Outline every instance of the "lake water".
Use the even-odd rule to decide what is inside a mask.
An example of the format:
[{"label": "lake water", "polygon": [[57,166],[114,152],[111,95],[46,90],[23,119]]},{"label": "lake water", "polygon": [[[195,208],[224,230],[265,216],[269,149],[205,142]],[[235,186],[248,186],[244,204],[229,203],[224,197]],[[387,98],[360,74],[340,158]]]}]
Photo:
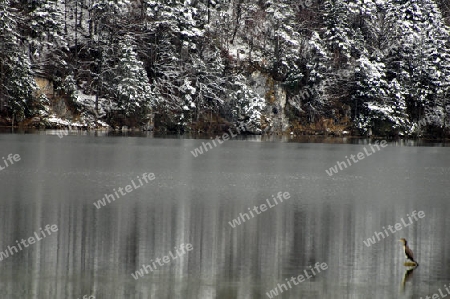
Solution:
[{"label": "lake water", "polygon": [[[366,139],[347,144],[337,139],[335,143],[260,142],[256,139],[228,141],[195,158],[190,152],[207,140],[147,138],[143,137],[58,136],[31,134],[0,134],[0,158],[19,153],[21,160],[6,167],[1,158],[0,183],[0,251],[7,251],[9,256],[0,261],[0,298],[162,298],[270,298],[266,293],[277,287],[279,295],[274,298],[419,298],[442,291],[446,295],[445,285],[450,287],[450,148],[442,146],[409,146],[398,141],[372,152]],[[420,266],[408,273],[400,241],[402,237],[407,239]],[[366,157],[330,176],[325,171],[359,151]],[[133,181],[137,186],[99,209],[94,206],[106,194],[113,195]],[[395,232],[380,238],[380,232],[397,223],[402,227]],[[16,242],[36,235],[41,237],[21,249]],[[141,277],[135,273],[144,265],[153,265],[154,269]],[[368,246],[364,243],[376,232],[381,240]],[[228,223],[239,217],[247,220],[234,228]],[[44,230],[47,224],[57,224],[58,231],[49,233]],[[288,192],[291,198],[274,201],[279,192]],[[311,276],[304,281],[289,282],[301,274]],[[154,173],[154,180],[141,180],[144,173]],[[413,211],[423,211],[422,218],[411,216]],[[191,251],[181,249],[182,245],[192,244]],[[310,270],[316,263],[327,267]],[[153,263],[166,256],[165,262]],[[249,209],[259,206],[259,213]],[[364,148],[372,155],[365,155]]]}]

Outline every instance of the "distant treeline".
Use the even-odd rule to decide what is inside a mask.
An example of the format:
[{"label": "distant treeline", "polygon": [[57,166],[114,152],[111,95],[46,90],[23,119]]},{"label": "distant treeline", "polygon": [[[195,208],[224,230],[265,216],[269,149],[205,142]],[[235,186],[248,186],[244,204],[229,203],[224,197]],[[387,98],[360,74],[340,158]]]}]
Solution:
[{"label": "distant treeline", "polygon": [[[49,119],[57,117],[73,122],[105,123],[114,128],[149,126],[163,132],[193,131],[198,132],[219,131],[238,122],[245,124],[248,133],[279,132],[338,134],[345,130],[358,134],[442,136],[448,132],[449,120],[450,61],[449,30],[450,4],[443,0],[378,0],[366,1],[344,0],[314,0],[306,2],[290,0],[114,0],[0,0],[0,125],[51,125]],[[37,91],[36,77],[52,82],[52,94]]]}]

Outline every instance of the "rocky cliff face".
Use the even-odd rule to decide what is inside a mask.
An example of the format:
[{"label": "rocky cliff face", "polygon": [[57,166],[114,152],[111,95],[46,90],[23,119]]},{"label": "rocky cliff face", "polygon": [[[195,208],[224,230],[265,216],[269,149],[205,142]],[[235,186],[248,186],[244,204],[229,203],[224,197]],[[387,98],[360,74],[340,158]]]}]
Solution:
[{"label": "rocky cliff face", "polygon": [[[270,74],[264,73],[260,71],[253,71],[247,78],[249,85],[259,101],[265,103],[262,105],[256,104],[250,108],[251,118],[258,118],[257,121],[249,121],[246,127],[248,132],[252,134],[277,134],[285,132],[289,129],[289,121],[285,113],[286,101],[286,93],[282,85],[273,79]],[[74,113],[79,114],[79,112],[71,111],[63,97],[56,96],[53,87],[52,82],[42,78],[36,78],[36,82],[39,88],[36,92],[40,95],[43,95],[49,99],[49,105],[46,109],[46,113],[40,115],[40,121],[44,123],[46,127],[77,126],[83,125],[88,127],[94,124],[94,117],[89,118],[90,124],[83,113],[78,117],[74,117]],[[91,98],[84,100],[83,94],[79,93],[78,96],[83,103]],[[261,109],[258,113],[251,112],[252,108],[256,110]],[[254,108],[258,106],[262,108]]]},{"label": "rocky cliff face", "polygon": [[277,82],[268,74],[263,73],[259,71],[254,71],[251,75],[251,86],[253,89],[260,97],[265,99],[266,103],[266,107],[261,114],[261,130],[265,133],[281,133],[286,131],[289,127],[288,119],[285,114],[286,98],[286,92],[279,82]]}]

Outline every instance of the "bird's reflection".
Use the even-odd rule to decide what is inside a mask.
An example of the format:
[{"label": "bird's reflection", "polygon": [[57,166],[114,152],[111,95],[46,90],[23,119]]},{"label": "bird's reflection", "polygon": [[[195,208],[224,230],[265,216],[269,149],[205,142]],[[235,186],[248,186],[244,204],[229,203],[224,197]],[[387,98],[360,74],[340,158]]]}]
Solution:
[{"label": "bird's reflection", "polygon": [[401,285],[401,291],[404,292],[405,290],[405,285],[407,281],[411,279],[413,275],[413,271],[417,268],[417,265],[413,266],[407,267],[402,280]]}]

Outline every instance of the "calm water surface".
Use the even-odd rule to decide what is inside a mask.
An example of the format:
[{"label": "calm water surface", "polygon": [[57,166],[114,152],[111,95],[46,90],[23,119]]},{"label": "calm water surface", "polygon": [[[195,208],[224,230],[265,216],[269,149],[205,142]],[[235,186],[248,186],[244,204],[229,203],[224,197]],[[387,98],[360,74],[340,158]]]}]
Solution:
[{"label": "calm water surface", "polygon": [[[277,298],[419,298],[436,293],[450,283],[450,147],[410,147],[394,143],[330,177],[325,171],[347,156],[361,152],[368,144],[341,144],[262,142],[231,140],[196,158],[190,152],[208,140],[157,139],[153,138],[77,136],[15,135],[2,134],[0,138],[0,157],[19,153],[22,160],[0,171],[0,252],[31,236],[47,224],[57,224],[58,231],[0,261],[0,298],[7,298],[101,298],[269,298],[266,293],[317,263],[326,263],[329,267],[308,280],[283,291]],[[155,173],[154,180],[99,209],[92,204],[119,187],[124,187],[142,173]],[[131,276],[140,268],[168,254],[183,243],[191,243],[194,249],[136,280]],[[264,204],[280,191],[290,193],[290,198],[233,228],[228,223],[254,206]],[[407,215],[414,211],[424,211],[424,217],[368,247],[363,242],[391,224],[409,222]],[[420,264],[415,270],[407,272],[400,242],[401,236],[408,240]]]}]

